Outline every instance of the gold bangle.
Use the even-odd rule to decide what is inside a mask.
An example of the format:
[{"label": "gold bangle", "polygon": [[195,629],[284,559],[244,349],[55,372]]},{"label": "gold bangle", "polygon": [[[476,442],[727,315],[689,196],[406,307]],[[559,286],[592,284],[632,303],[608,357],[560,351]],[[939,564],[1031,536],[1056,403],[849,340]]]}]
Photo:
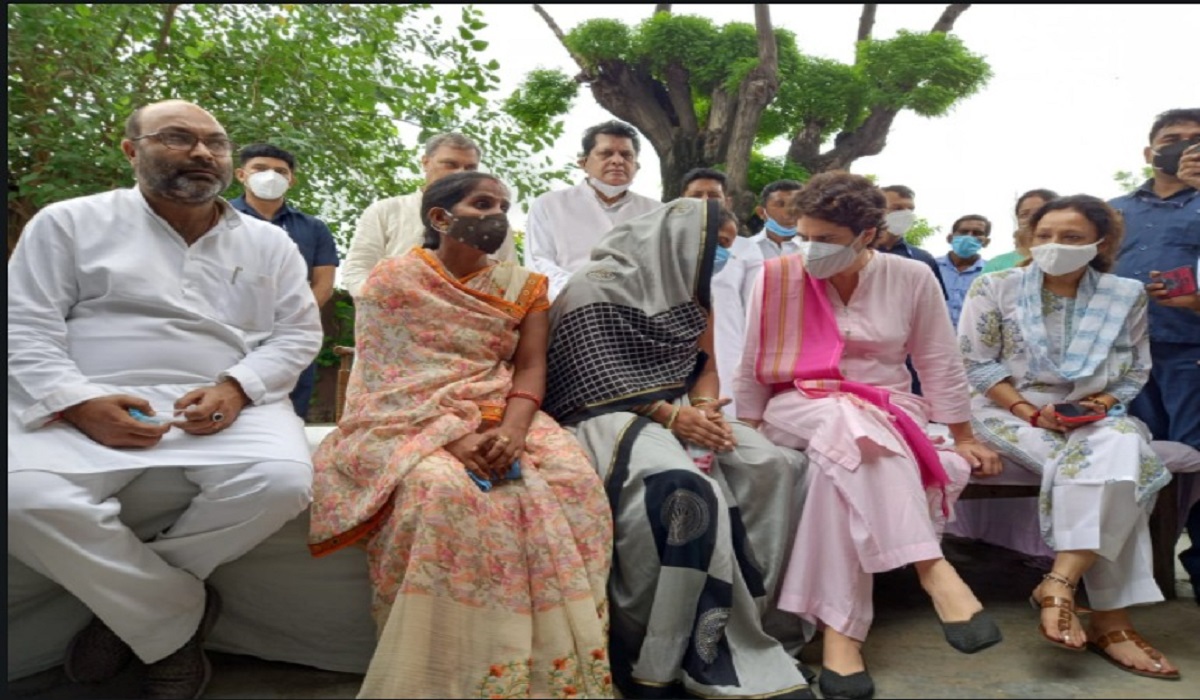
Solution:
[{"label": "gold bangle", "polygon": [[681,406],[677,405],[673,408],[673,410],[665,426],[665,427],[669,432],[672,428],[673,424],[678,416],[681,408]]},{"label": "gold bangle", "polygon": [[694,406],[701,406],[710,403],[715,403],[719,399],[711,397],[702,396],[700,397],[689,397],[690,403]]}]

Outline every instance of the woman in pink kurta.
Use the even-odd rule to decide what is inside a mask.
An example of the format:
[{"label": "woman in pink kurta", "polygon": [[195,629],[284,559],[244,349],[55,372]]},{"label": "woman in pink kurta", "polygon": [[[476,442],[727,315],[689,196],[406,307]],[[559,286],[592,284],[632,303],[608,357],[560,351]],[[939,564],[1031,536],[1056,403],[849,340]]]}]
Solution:
[{"label": "woman in pink kurta", "polygon": [[[1001,641],[999,630],[941,552],[939,537],[947,514],[972,473],[998,473],[999,457],[973,438],[965,368],[938,284],[924,264],[870,250],[885,211],[885,196],[864,178],[842,172],[816,175],[796,197],[802,252],[767,262],[750,304],[745,350],[735,388],[739,419],[756,426],[778,445],[805,450],[811,461],[809,491],[778,606],[826,626],[821,687],[825,697],[867,698],[875,691],[860,652],[872,621],[872,574],[914,563],[923,587],[930,595],[950,645],[969,654]],[[922,429],[929,420],[949,424],[954,446],[936,449]],[[922,381],[924,397],[909,393],[912,377],[904,364],[909,355]]]}]

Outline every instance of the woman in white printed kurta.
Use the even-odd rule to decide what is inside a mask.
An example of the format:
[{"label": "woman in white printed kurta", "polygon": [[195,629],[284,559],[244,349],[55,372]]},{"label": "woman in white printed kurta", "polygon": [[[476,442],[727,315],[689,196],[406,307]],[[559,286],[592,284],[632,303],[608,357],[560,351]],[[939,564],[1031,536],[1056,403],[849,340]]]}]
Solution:
[{"label": "woman in white printed kurta", "polygon": [[[1156,494],[1171,478],[1151,449],[1145,425],[1124,413],[1124,406],[1137,395],[1148,377],[1150,356],[1146,314],[1147,298],[1139,283],[1106,274],[1122,234],[1120,220],[1103,201],[1082,195],[1058,200],[1040,209],[1034,220],[1034,264],[983,276],[970,289],[959,325],[959,339],[973,391],[973,423],[977,434],[1011,459],[1043,476],[1039,511],[1042,536],[1057,553],[1052,571],[1035,591],[1033,601],[1042,605],[1042,635],[1053,643],[1078,651],[1086,645],[1127,670],[1157,677],[1179,677],[1167,660],[1135,636],[1124,609],[1164,599],[1153,578],[1148,522]],[[1052,404],[1074,401],[1106,417],[1074,428],[1056,419]],[[1085,634],[1074,612],[1073,590],[1080,578],[1086,581],[1090,605],[1095,609],[1091,630]]]}]

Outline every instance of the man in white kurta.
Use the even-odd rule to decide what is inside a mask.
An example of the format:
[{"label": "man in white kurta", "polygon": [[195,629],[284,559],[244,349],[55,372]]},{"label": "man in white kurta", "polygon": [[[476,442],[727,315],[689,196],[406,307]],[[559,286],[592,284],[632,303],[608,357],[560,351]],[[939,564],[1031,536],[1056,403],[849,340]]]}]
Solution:
[{"label": "man in white kurta", "polygon": [[[425,226],[421,219],[420,211],[423,189],[408,194],[382,199],[370,205],[361,215],[342,267],[341,283],[353,297],[357,297],[360,289],[375,265],[382,259],[401,255],[423,244]],[[421,161],[426,187],[441,178],[456,172],[478,170],[482,152],[474,142],[461,134],[449,133],[435,136],[427,142]],[[517,256],[511,233],[493,258],[502,261],[515,261]]]},{"label": "man in white kurta", "polygon": [[589,260],[593,247],[615,226],[663,206],[660,201],[628,191],[638,168],[639,138],[632,126],[618,121],[610,121],[588,128],[583,138],[583,149],[578,164],[587,174],[585,181],[571,188],[542,194],[531,204],[528,217],[524,253],[524,266],[549,277],[549,298],[557,296],[571,274]]},{"label": "man in white kurta", "polygon": [[[132,116],[122,146],[136,171],[138,186],[56,203],[41,210],[26,226],[8,267],[8,463],[10,555],[63,586],[97,614],[67,650],[66,671],[74,681],[98,682],[114,675],[135,655],[147,664],[145,693],[154,697],[199,697],[211,671],[200,647],[220,605],[203,582],[218,565],[241,556],[303,510],[310,500],[312,469],[303,427],[286,398],[301,371],[313,360],[323,339],[319,316],[300,251],[282,229],[239,213],[218,197],[232,179],[231,145],[219,123],[196,105],[173,100],[144,107]],[[177,521],[147,544],[117,519],[122,507],[115,495],[147,469],[180,468],[200,492]],[[161,425],[135,420],[132,409],[174,421]]]},{"label": "man in white kurta", "polygon": [[743,279],[743,296],[749,298],[755,284],[761,275],[764,262],[785,255],[797,254],[801,249],[796,239],[796,214],[790,210],[791,201],[802,185],[797,181],[784,179],[772,182],[765,186],[760,197],[760,203],[755,212],[764,222],[763,229],[747,239],[754,245],[747,249],[743,259],[744,274]]}]

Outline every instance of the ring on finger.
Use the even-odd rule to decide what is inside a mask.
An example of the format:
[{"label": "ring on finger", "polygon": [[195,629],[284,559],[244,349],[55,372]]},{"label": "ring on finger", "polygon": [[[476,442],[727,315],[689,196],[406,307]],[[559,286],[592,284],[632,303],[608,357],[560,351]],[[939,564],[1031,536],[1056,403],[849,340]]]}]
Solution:
[{"label": "ring on finger", "polygon": [[223,413],[218,411],[213,413],[210,417],[211,421],[218,423],[223,421],[225,417]]}]

